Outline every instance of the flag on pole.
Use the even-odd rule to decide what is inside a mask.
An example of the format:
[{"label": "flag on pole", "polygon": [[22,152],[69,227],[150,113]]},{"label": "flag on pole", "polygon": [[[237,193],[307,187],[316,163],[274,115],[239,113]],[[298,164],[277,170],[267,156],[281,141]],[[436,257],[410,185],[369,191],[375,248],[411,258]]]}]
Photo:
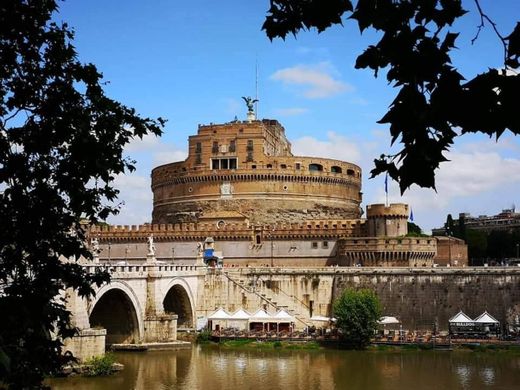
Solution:
[{"label": "flag on pole", "polygon": [[413,210],[414,209],[411,209],[410,214],[410,221],[413,222],[414,221]]}]

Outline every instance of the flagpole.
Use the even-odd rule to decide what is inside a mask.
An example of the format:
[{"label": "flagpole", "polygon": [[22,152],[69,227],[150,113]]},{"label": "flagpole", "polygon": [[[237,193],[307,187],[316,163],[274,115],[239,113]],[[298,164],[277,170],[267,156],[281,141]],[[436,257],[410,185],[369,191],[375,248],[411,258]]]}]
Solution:
[{"label": "flagpole", "polygon": [[385,187],[386,201],[385,206],[388,207],[388,174],[386,174],[385,179]]}]

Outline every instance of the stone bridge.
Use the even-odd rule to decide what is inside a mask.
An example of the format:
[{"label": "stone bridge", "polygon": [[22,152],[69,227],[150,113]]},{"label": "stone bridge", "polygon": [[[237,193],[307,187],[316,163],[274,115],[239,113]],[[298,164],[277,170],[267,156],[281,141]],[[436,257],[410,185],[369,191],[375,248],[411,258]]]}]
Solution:
[{"label": "stone bridge", "polygon": [[193,329],[196,323],[197,294],[200,279],[204,277],[205,268],[192,265],[173,265],[144,263],[139,265],[104,265],[96,264],[85,266],[88,272],[94,272],[99,268],[108,269],[111,275],[111,282],[96,289],[95,297],[88,300],[78,297],[76,293],[71,291],[67,293],[68,305],[73,314],[73,325],[80,329],[80,335],[66,342],[66,348],[81,358],[98,355],[104,353],[105,345],[122,344],[136,344],[175,341],[178,328]]},{"label": "stone bridge", "polygon": [[[96,296],[89,301],[78,298],[74,293],[68,294],[68,303],[74,315],[74,325],[81,329],[80,335],[67,343],[67,348],[80,357],[102,354],[106,344],[134,344],[175,341],[178,329],[194,329],[199,319],[203,319],[220,306],[231,312],[242,308],[252,313],[261,307],[272,312],[283,308],[296,317],[295,327],[300,329],[309,325],[323,326],[312,322],[312,316],[331,316],[333,303],[345,288],[366,288],[374,290],[382,303],[383,315],[393,315],[400,318],[404,329],[416,330],[429,329],[447,330],[449,318],[461,310],[473,318],[487,310],[504,325],[520,324],[520,267],[434,268],[331,267],[313,268],[251,268],[247,267],[214,269],[196,265],[176,265],[145,262],[131,265],[109,265],[113,281],[98,289]],[[106,265],[85,265],[90,273]]]}]

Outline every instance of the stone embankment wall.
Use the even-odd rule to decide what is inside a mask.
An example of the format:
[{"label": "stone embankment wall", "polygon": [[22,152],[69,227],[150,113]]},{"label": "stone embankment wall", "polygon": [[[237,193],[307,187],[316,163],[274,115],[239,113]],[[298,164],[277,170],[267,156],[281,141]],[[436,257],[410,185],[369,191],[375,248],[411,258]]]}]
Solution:
[{"label": "stone embankment wall", "polygon": [[404,329],[431,329],[435,323],[438,330],[448,330],[448,319],[461,310],[473,318],[479,315],[486,310],[502,323],[507,322],[511,323],[520,313],[520,269],[512,268],[467,268],[463,269],[435,268],[420,269],[404,268],[351,268],[330,267],[315,269],[289,269],[281,270],[264,268],[246,269],[208,273],[199,292],[199,301],[198,314],[204,316],[211,314],[218,306],[233,311],[241,307],[252,312],[263,306],[275,312],[276,308],[286,308],[300,319],[297,323],[296,327],[304,327],[312,315],[331,316],[332,303],[346,287],[373,289],[382,302],[383,315],[394,315],[401,319]]}]

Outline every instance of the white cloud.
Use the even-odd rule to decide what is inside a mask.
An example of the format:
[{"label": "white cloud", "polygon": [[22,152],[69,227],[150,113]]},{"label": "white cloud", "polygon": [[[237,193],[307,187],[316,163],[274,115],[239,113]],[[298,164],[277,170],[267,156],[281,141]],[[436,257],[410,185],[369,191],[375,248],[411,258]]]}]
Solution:
[{"label": "white cloud", "polygon": [[155,152],[153,156],[154,165],[160,165],[180,161],[184,161],[188,154],[186,150],[172,149],[168,150],[163,150]]},{"label": "white cloud", "polygon": [[307,108],[301,108],[296,107],[292,108],[285,108],[277,109],[274,111],[276,116],[297,116],[305,113],[309,111]]},{"label": "white cloud", "polygon": [[[436,174],[436,184],[437,192],[430,189],[425,189],[414,186],[401,197],[398,184],[393,182],[389,182],[389,199],[391,203],[400,202],[407,203],[413,208],[417,223],[428,230],[434,227],[442,226],[447,214],[451,213],[455,216],[462,212],[469,212],[473,214],[484,213],[490,215],[496,214],[503,207],[518,200],[520,189],[520,160],[515,153],[512,158],[505,154],[519,149],[513,138],[505,138],[496,143],[490,140],[473,142],[465,142],[461,138],[459,144],[446,156],[450,161],[441,164]],[[373,180],[364,181],[369,190],[370,196],[365,198],[365,203],[385,203],[384,179],[381,175]]]},{"label": "white cloud", "polygon": [[153,197],[150,186],[150,176],[141,176],[135,173],[120,175],[116,177],[114,184],[120,191],[118,200],[121,204],[120,213],[109,218],[109,223],[114,224],[140,224],[151,221],[151,213]]},{"label": "white cloud", "polygon": [[152,134],[146,134],[142,139],[138,138],[135,138],[126,145],[125,150],[127,153],[147,151],[150,151],[157,147],[160,143],[160,138]]},{"label": "white cloud", "polygon": [[360,160],[361,155],[359,148],[345,137],[329,130],[327,133],[327,140],[323,141],[309,136],[302,137],[292,142],[292,150],[295,155],[317,157],[332,158],[355,163]]},{"label": "white cloud", "polygon": [[322,62],[316,65],[299,65],[292,67],[281,69],[271,75],[271,79],[282,82],[285,85],[295,85],[303,87],[303,96],[313,99],[316,98],[324,98],[336,95],[342,92],[349,91],[353,91],[353,87],[341,81],[334,78],[337,73],[330,63],[326,62]]}]

